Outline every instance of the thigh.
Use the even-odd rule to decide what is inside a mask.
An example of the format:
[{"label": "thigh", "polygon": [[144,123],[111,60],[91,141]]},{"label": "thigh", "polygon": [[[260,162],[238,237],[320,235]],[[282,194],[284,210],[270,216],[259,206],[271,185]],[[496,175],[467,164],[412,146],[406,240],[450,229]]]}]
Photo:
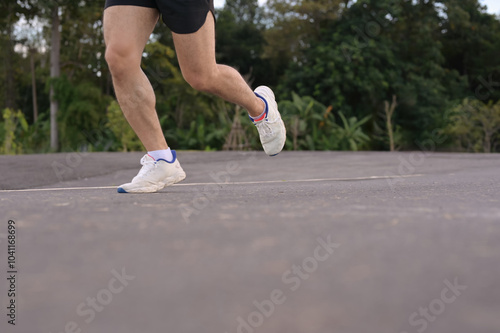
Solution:
[{"label": "thigh", "polygon": [[107,7],[104,11],[103,28],[106,47],[121,56],[132,56],[141,59],[144,48],[159,18],[159,11],[155,8],[131,5],[114,5]]},{"label": "thigh", "polygon": [[216,66],[215,49],[215,21],[212,13],[208,12],[206,15],[206,21],[200,29],[194,33],[188,34],[180,34],[172,32],[174,43],[179,64],[183,73],[202,74],[214,70]]}]

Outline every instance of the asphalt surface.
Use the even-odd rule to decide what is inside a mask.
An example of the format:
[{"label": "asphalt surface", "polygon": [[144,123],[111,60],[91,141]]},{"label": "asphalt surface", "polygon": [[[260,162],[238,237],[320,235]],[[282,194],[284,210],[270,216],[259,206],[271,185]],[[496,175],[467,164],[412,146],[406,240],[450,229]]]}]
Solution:
[{"label": "asphalt surface", "polygon": [[[5,277],[0,284],[1,313],[0,332],[43,333],[79,332],[134,333],[212,333],[374,333],[500,333],[500,155],[424,153],[336,152],[285,152],[271,159],[262,152],[179,152],[179,159],[188,176],[184,182],[154,194],[132,195],[116,193],[116,186],[129,181],[138,172],[141,153],[109,153],[0,156],[0,269]],[[16,326],[7,323],[9,310],[7,252],[8,219],[16,222],[15,278]]]}]

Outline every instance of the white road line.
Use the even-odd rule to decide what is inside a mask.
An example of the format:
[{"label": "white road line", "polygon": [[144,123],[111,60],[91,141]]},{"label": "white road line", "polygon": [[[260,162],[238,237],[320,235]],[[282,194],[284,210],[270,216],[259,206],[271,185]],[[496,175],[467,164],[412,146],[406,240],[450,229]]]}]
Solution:
[{"label": "white road line", "polygon": [[[255,181],[240,182],[218,183],[213,182],[209,183],[185,183],[175,184],[172,186],[195,186],[218,185],[245,185],[262,184],[285,183],[308,182],[348,181],[368,180],[391,179],[417,177],[424,176],[421,174],[417,174],[413,175],[391,176],[375,176],[365,177],[343,178],[332,178],[310,179],[286,180]],[[18,190],[0,190],[0,193],[19,192],[30,192],[53,191],[76,190],[88,190],[111,189],[116,189],[118,186],[103,186],[101,187],[79,187],[57,188],[22,189]]]}]

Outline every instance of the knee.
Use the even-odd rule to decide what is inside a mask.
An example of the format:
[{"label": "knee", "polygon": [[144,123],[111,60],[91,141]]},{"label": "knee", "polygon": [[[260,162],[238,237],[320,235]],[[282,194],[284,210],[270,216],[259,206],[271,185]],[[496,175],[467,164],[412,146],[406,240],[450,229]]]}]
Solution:
[{"label": "knee", "polygon": [[216,80],[215,75],[209,72],[205,72],[201,73],[189,71],[183,71],[183,76],[186,81],[190,86],[196,90],[204,92],[209,92],[209,93],[213,92],[214,84]]},{"label": "knee", "polygon": [[107,46],[105,54],[105,58],[109,69],[114,79],[120,79],[126,76],[132,70],[136,68],[134,67],[140,66],[140,61],[135,60],[127,50],[118,46]]}]

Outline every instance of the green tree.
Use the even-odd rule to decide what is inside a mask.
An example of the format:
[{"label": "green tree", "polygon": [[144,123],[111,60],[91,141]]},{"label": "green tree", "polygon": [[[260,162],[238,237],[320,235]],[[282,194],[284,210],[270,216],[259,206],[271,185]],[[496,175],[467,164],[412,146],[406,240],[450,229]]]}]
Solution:
[{"label": "green tree", "polygon": [[0,52],[1,76],[0,87],[3,93],[0,99],[0,105],[6,108],[17,109],[17,104],[18,88],[16,83],[17,75],[16,70],[18,67],[20,60],[20,56],[14,52],[15,45],[19,42],[14,33],[15,25],[19,20],[22,15],[26,14],[27,11],[22,7],[20,1],[3,1],[0,5]]},{"label": "green tree", "polygon": [[[238,68],[253,85],[267,84],[275,88],[288,129],[288,149],[307,149],[410,149],[439,129],[454,129],[449,146],[478,151],[498,151],[494,114],[500,95],[500,20],[488,14],[478,0],[432,0],[428,1],[390,0],[269,0],[263,8],[254,0],[228,0],[225,7],[217,13],[217,60]],[[17,145],[15,152],[47,152],[50,145],[50,109],[58,106],[57,116],[52,112],[52,145],[56,133],[59,150],[123,149],[123,137],[113,132],[106,124],[115,123],[120,111],[114,107],[113,115],[106,111],[111,101],[112,89],[110,75],[103,57],[102,3],[89,1],[49,0],[17,0],[0,4],[0,109],[20,110],[29,127],[17,126],[8,139]],[[248,146],[260,148],[253,126],[242,111],[241,131],[234,115],[234,107],[218,98],[193,90],[183,79],[178,67],[170,31],[160,23],[146,48],[142,68],[152,81],[157,97],[157,111],[169,142],[176,147],[194,149],[221,149],[233,123],[240,133],[248,133]],[[467,124],[458,122],[463,99],[469,96],[481,102],[475,108],[482,111],[467,112]],[[392,97],[397,95],[397,109],[379,117]],[[33,34],[28,30],[41,26],[42,33]],[[100,133],[98,140],[88,138],[95,130]],[[126,149],[140,149],[129,144]],[[0,127],[5,128],[3,117]]]},{"label": "green tree", "polygon": [[273,83],[278,83],[290,63],[295,62],[299,63],[307,60],[304,55],[303,51],[308,49],[315,43],[322,38],[323,31],[336,22],[352,1],[348,0],[298,0],[294,1],[284,0],[270,0],[266,2],[265,21],[267,28],[264,33],[266,43],[265,45],[263,57],[269,64],[269,68],[267,73],[273,77]]},{"label": "green tree", "polygon": [[249,77],[257,85],[269,83],[269,66],[262,60],[262,56],[265,42],[263,34],[262,14],[257,0],[227,0],[224,8],[217,13],[216,45],[217,57],[218,62],[235,67],[242,74]]},{"label": "green tree", "polygon": [[444,69],[444,58],[441,53],[440,32],[441,17],[434,1],[423,2],[360,0],[353,4],[345,11],[340,19],[321,33],[321,38],[304,51],[303,60],[292,64],[286,74],[279,89],[281,97],[288,91],[296,91],[301,95],[311,95],[323,104],[332,104],[335,110],[339,110],[349,118],[354,116],[359,119],[370,116],[372,120],[372,133],[377,115],[384,107],[384,101],[391,99],[393,95],[397,95],[399,100],[398,112],[394,118],[395,126],[401,126],[406,143],[405,148],[413,148],[414,142],[426,138],[434,129],[443,127],[445,123],[444,114],[463,93],[465,86],[457,72]]},{"label": "green tree", "polygon": [[447,18],[443,25],[443,52],[448,67],[456,70],[467,78],[471,95],[483,101],[491,100],[496,101],[500,100],[500,60],[498,56],[500,49],[500,22],[496,16],[487,13],[484,6],[480,4],[478,0],[447,0],[443,1]]},{"label": "green tree", "polygon": [[[59,148],[59,135],[60,127],[58,123],[60,102],[57,98],[58,93],[56,91],[55,86],[61,75],[62,68],[61,67],[62,63],[61,58],[62,53],[61,48],[62,45],[67,46],[66,40],[63,35],[68,27],[71,27],[80,13],[91,6],[92,2],[88,1],[84,1],[76,2],[68,0],[49,0],[45,1],[35,0],[24,0],[22,3],[24,8],[30,13],[30,17],[36,17],[42,22],[46,22],[46,31],[48,44],[50,48],[50,80],[48,80],[50,104],[51,149],[57,151]],[[71,16],[71,21],[64,21]]]}]

